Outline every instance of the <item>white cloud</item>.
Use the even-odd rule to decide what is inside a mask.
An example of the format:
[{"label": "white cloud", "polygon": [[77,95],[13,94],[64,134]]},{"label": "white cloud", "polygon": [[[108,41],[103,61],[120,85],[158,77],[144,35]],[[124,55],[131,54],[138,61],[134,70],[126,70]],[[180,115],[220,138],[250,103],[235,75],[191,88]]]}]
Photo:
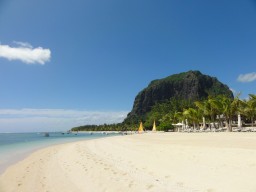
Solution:
[{"label": "white cloud", "polygon": [[112,111],[95,111],[75,110],[53,109],[0,109],[0,132],[13,132],[36,131],[60,131],[67,130],[73,127],[82,125],[91,124],[97,124],[95,125],[101,124],[108,123],[106,124],[117,123],[122,122],[126,116],[128,112],[124,111],[120,111],[116,112]]},{"label": "white cloud", "polygon": [[14,43],[22,47],[23,47],[31,48],[32,50],[33,46],[27,42],[24,42],[14,41]]},{"label": "white cloud", "polygon": [[251,72],[253,73],[241,74],[239,75],[237,80],[240,82],[251,82],[256,80],[256,73],[255,72]]},{"label": "white cloud", "polygon": [[25,42],[13,42],[19,46],[13,47],[12,47],[8,45],[4,45],[0,44],[0,57],[10,60],[10,61],[15,60],[19,60],[27,64],[39,64],[43,65],[47,62],[50,61],[51,56],[51,52],[49,49],[45,49],[41,47],[33,48],[29,43]]}]

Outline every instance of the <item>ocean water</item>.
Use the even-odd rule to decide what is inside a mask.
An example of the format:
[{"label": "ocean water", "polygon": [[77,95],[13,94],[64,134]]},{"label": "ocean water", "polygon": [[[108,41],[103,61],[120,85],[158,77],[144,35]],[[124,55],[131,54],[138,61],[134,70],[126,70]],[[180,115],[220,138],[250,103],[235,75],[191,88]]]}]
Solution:
[{"label": "ocean water", "polygon": [[67,133],[56,132],[54,133],[49,133],[49,137],[45,137],[45,133],[0,133],[0,174],[4,172],[7,167],[21,160],[34,151],[41,148],[53,145],[58,144],[83,140],[95,139],[97,138],[114,136],[118,134],[112,134],[92,133],[94,134],[86,133],[71,133],[67,134]]}]

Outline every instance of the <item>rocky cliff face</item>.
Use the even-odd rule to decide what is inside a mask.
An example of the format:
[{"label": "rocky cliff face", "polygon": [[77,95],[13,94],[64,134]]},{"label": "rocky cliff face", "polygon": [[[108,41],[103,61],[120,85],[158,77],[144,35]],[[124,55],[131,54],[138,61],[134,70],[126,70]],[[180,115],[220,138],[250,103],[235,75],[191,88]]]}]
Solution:
[{"label": "rocky cliff face", "polygon": [[147,88],[143,89],[136,97],[134,103],[132,111],[128,115],[126,121],[135,116],[142,116],[149,112],[154,104],[173,98],[181,99],[185,99],[193,101],[206,98],[210,95],[214,96],[222,94],[226,95],[233,98],[233,94],[228,86],[222,83],[216,78],[205,75],[198,71],[189,71],[183,73],[172,75],[162,79],[152,81]]}]

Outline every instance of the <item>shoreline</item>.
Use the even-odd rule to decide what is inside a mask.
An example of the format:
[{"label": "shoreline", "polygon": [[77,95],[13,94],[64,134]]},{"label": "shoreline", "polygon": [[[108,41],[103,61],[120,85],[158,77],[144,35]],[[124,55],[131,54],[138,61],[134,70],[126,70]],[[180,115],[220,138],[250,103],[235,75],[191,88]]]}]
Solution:
[{"label": "shoreline", "polygon": [[[0,175],[4,173],[7,168],[23,160],[33,153],[44,148],[45,148],[61,144],[76,142],[82,140],[88,140],[102,137],[98,137],[97,135],[93,135],[97,137],[90,137],[86,138],[82,137],[68,137],[59,139],[41,140],[32,141],[26,142],[20,142],[3,146],[0,149]],[[112,136],[109,132],[108,136]],[[81,134],[82,134],[86,132],[81,132]],[[96,133],[94,134],[98,134],[100,133]]]},{"label": "shoreline", "polygon": [[0,191],[64,191],[93,191],[97,192],[102,191],[129,191],[133,192],[142,191],[175,191],[180,192],[203,191],[207,192],[224,191],[232,191],[236,192],[245,191],[256,191],[256,185],[252,180],[256,171],[256,142],[255,133],[212,133],[202,134],[180,133],[149,133],[143,134],[111,137],[61,144],[45,148],[38,150],[27,157],[23,160],[9,167],[0,177]]}]

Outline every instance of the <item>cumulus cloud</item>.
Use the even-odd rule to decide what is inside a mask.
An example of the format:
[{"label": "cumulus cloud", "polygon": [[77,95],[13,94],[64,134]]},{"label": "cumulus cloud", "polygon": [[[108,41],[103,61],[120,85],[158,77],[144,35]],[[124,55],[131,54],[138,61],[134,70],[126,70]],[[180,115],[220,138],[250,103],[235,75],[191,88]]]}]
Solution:
[{"label": "cumulus cloud", "polygon": [[7,59],[11,61],[14,60],[18,60],[23,62],[27,64],[39,64],[43,65],[47,62],[50,61],[51,56],[51,52],[49,49],[45,49],[41,47],[33,48],[34,47],[30,44],[26,42],[16,42],[15,40],[15,42],[13,42],[17,45],[12,47],[8,45],[4,45],[0,44],[0,57]]},{"label": "cumulus cloud", "polygon": [[251,72],[253,73],[241,74],[239,75],[237,79],[239,82],[251,82],[256,80],[256,73],[255,72]]},{"label": "cumulus cloud", "polygon": [[122,122],[126,116],[128,112],[126,111],[105,111],[107,112],[101,111],[97,111],[75,110],[53,109],[0,109],[0,132],[39,131],[60,131],[67,130],[73,127],[83,125],[89,124],[93,124],[97,125],[106,123],[109,124]]}]

